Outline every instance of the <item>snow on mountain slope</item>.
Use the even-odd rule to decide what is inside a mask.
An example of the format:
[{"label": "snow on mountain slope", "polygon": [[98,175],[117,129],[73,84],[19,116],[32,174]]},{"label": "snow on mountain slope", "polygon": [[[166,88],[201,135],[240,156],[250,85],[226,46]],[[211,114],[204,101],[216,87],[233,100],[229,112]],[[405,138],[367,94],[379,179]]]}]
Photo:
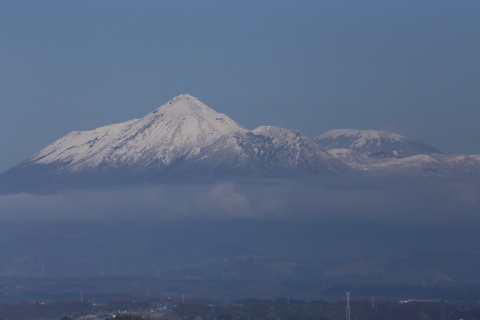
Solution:
[{"label": "snow on mountain slope", "polygon": [[343,172],[349,169],[345,164],[321,148],[313,141],[298,131],[270,126],[261,126],[251,131],[239,132],[234,135],[226,135],[210,146],[204,148],[197,158],[193,159],[195,162],[194,166],[198,166],[222,173],[233,172],[250,172],[259,175],[278,175],[306,173],[316,174],[321,173],[336,173]]},{"label": "snow on mountain slope", "polygon": [[434,175],[463,175],[480,174],[480,156],[472,155],[453,155],[431,154],[420,154],[408,157],[400,158],[372,158],[358,152],[348,149],[332,149],[328,151],[337,158],[355,169],[385,175],[413,175],[417,176]]},{"label": "snow on mountain slope", "polygon": [[[346,167],[343,162],[339,161],[326,151],[321,148],[317,148],[317,144],[313,141],[305,136],[301,132],[294,130],[288,130],[283,128],[270,126],[261,126],[251,132],[256,136],[262,136],[270,139],[269,142],[274,145],[278,152],[290,155],[281,161],[288,161],[289,166],[297,167],[301,167],[308,171],[308,167],[314,165],[315,168],[328,172],[328,171],[339,172],[344,171]],[[275,157],[272,158],[275,162]]]},{"label": "snow on mountain slope", "polygon": [[430,154],[434,153],[441,154],[441,152],[432,147],[426,145],[412,139],[396,134],[383,131],[366,130],[336,129],[327,132],[316,137],[314,139],[321,147],[327,150],[334,149],[348,149],[359,152],[374,158],[402,158],[420,154]]},{"label": "snow on mountain slope", "polygon": [[405,158],[391,159],[374,164],[364,166],[369,170],[382,173],[383,174],[390,174],[429,175],[433,174],[438,175],[463,175],[480,174],[480,156],[458,155],[451,155],[432,154],[428,155],[417,155]]},{"label": "snow on mountain slope", "polygon": [[480,155],[451,155],[449,156],[445,156],[445,162],[447,166],[450,170],[456,174],[480,174]]},{"label": "snow on mountain slope", "polygon": [[175,98],[144,117],[87,131],[75,131],[54,142],[26,161],[0,175],[0,192],[18,192],[42,189],[48,192],[58,186],[79,186],[142,183],[156,183],[168,180],[205,178],[209,179],[236,176],[278,177],[337,173],[349,170],[348,166],[325,151],[312,140],[297,131],[274,127],[260,127],[254,130],[247,130],[225,115],[214,111],[197,99],[186,93]]},{"label": "snow on mountain slope", "polygon": [[327,151],[336,158],[346,163],[352,167],[358,169],[364,170],[364,166],[366,165],[368,166],[383,161],[380,159],[372,158],[362,153],[350,149],[341,148],[331,149]]},{"label": "snow on mountain slope", "polygon": [[377,163],[374,167],[377,171],[386,170],[392,173],[402,173],[403,171],[412,173],[417,174],[421,171],[431,172],[435,172],[439,169],[441,165],[443,160],[443,156],[427,155],[422,154],[404,158],[395,158],[389,159],[385,161]]},{"label": "snow on mountain slope", "polygon": [[51,144],[41,151],[31,159],[30,164],[40,164],[61,163],[65,164],[64,170],[74,171],[102,166],[131,166],[138,165],[160,167],[164,167],[179,159],[189,158],[199,153],[201,148],[207,146],[222,136],[234,132],[242,132],[247,131],[225,115],[216,112],[197,99],[187,94],[183,94],[173,99],[142,119],[138,119],[99,128],[91,131],[73,132]]},{"label": "snow on mountain slope", "polygon": [[438,169],[439,165],[443,160],[444,156],[439,154],[425,155],[415,155],[410,157],[400,158],[381,158],[371,157],[360,152],[349,149],[338,148],[329,150],[330,153],[338,159],[346,163],[353,168],[363,171],[369,171],[378,173],[391,174],[407,173],[412,174],[417,174],[422,171],[430,172],[434,172]]},{"label": "snow on mountain slope", "polygon": [[397,134],[381,131],[365,130],[336,129],[317,136],[314,140],[339,160],[358,170],[388,175],[392,174],[411,175],[443,175],[480,174],[480,156],[458,155],[443,155],[436,149],[414,140]]},{"label": "snow on mountain slope", "polygon": [[443,156],[435,149],[413,140],[396,134],[370,130],[332,130],[312,140],[298,131],[264,125],[253,130],[245,129],[227,116],[213,110],[187,93],[173,99],[144,117],[87,131],[75,131],[49,145],[31,158],[0,175],[0,193],[34,191],[42,188],[46,192],[66,186],[79,186],[142,183],[155,183],[175,179],[239,177],[288,177],[349,172],[352,168],[382,174],[480,174],[480,156]]}]

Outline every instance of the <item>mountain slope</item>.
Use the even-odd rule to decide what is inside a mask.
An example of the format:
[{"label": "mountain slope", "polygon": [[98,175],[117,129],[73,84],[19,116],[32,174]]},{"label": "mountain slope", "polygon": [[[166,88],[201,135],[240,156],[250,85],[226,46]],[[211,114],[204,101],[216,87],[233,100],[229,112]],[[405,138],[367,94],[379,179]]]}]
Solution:
[{"label": "mountain slope", "polygon": [[321,148],[313,141],[298,131],[269,126],[262,126],[250,131],[233,135],[226,135],[211,145],[203,149],[201,153],[194,159],[196,166],[210,169],[221,174],[238,173],[236,174],[253,173],[257,176],[293,176],[305,174],[317,174],[340,173],[349,170],[346,165]]},{"label": "mountain slope", "polygon": [[8,192],[9,186],[15,186],[15,192],[42,188],[54,185],[80,185],[141,182],[159,182],[165,179],[187,178],[201,176],[211,178],[230,176],[251,176],[272,177],[338,173],[348,170],[348,166],[328,153],[307,137],[297,131],[274,127],[260,127],[251,131],[244,128],[224,114],[218,113],[190,95],[184,94],[171,100],[143,118],[132,120],[87,131],[75,131],[54,142],[26,161],[0,175],[0,181],[3,181],[3,192]]},{"label": "mountain slope", "polygon": [[173,99],[150,114],[143,118],[103,127],[91,131],[73,132],[55,142],[41,151],[30,160],[28,164],[43,164],[62,163],[61,170],[74,171],[102,167],[134,166],[139,165],[146,167],[164,167],[181,158],[188,158],[198,154],[199,150],[215,141],[220,137],[228,133],[246,131],[227,116],[216,112],[192,96],[184,94]]},{"label": "mountain slope", "polygon": [[327,150],[336,149],[349,149],[367,155],[372,158],[402,158],[420,154],[442,154],[436,149],[409,138],[396,134],[383,131],[366,130],[336,129],[327,132],[316,137],[314,139],[321,147]]},{"label": "mountain slope", "polygon": [[405,175],[467,175],[480,173],[480,156],[470,155],[445,155],[436,149],[415,140],[396,134],[382,131],[366,130],[335,129],[318,136],[313,140],[331,154],[355,169],[388,175],[396,174]]}]

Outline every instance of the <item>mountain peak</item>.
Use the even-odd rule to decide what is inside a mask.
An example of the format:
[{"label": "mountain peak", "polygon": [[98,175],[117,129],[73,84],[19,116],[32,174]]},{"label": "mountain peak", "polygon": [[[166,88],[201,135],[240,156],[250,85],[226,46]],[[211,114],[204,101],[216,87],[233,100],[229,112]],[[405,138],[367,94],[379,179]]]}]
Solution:
[{"label": "mountain peak", "polygon": [[175,117],[193,116],[199,118],[204,118],[208,113],[211,117],[217,114],[217,112],[206,105],[197,98],[192,96],[188,94],[182,94],[175,97],[152,112],[157,115],[163,116],[168,114]]},{"label": "mountain peak", "polygon": [[101,167],[141,166],[162,168],[176,161],[185,160],[198,154],[202,148],[212,143],[224,135],[245,130],[225,114],[218,113],[193,96],[182,93],[143,118],[107,126],[88,131],[73,132],[43,149],[31,159],[29,163],[44,165],[53,163],[62,164],[63,169],[71,172],[86,169],[93,169]]},{"label": "mountain peak", "polygon": [[190,94],[184,93],[185,94],[181,94],[171,99],[167,104],[171,105],[182,101],[197,101],[198,99]]}]

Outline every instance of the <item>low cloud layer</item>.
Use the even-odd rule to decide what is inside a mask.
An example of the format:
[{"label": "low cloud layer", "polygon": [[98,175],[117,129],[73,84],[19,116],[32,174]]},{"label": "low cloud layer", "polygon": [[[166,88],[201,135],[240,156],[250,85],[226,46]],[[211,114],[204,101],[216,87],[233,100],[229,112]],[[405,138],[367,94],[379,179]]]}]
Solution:
[{"label": "low cloud layer", "polygon": [[480,214],[480,183],[474,180],[362,178],[341,178],[271,181],[220,182],[212,184],[168,185],[80,191],[47,195],[19,194],[0,196],[0,249],[4,254],[0,260],[0,275],[40,275],[42,263],[46,263],[51,273],[62,275],[97,274],[100,266],[107,266],[109,272],[117,274],[136,274],[161,267],[172,268],[187,262],[196,265],[203,260],[206,264],[229,257],[257,256],[296,261],[346,261],[389,255],[406,250],[463,251],[478,250]]},{"label": "low cloud layer", "polygon": [[343,180],[334,179],[324,180],[310,180],[238,182],[221,182],[213,184],[177,185],[168,185],[83,191],[45,195],[20,194],[0,196],[1,217],[2,221],[60,220],[114,220],[160,221],[194,219],[228,219],[232,218],[256,220],[315,220],[319,221],[346,220],[380,221],[394,223],[462,224],[480,222],[480,182],[464,180],[430,179],[392,179],[388,178],[364,179],[360,177],[355,179]]}]

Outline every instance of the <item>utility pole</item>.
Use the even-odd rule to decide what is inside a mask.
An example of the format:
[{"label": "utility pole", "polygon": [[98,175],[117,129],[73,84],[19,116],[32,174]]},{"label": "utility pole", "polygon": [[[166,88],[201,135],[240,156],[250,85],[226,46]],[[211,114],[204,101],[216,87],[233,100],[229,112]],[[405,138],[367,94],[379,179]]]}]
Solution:
[{"label": "utility pole", "polygon": [[351,320],[351,319],[350,315],[351,317],[350,302],[350,292],[346,292],[346,296],[347,300],[346,305],[346,320]]}]

